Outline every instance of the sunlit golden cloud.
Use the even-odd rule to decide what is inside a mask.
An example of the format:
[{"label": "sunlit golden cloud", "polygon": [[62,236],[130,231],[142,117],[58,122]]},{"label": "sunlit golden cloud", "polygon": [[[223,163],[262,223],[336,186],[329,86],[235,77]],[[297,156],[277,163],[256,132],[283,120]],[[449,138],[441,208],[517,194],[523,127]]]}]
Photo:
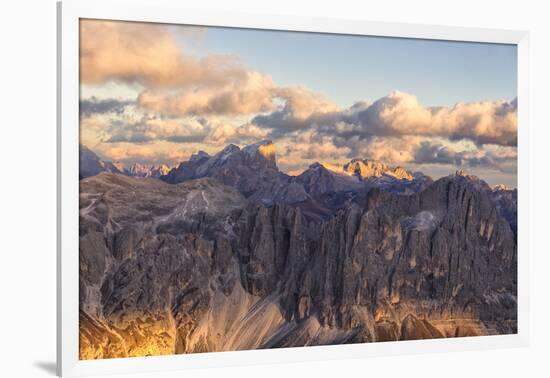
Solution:
[{"label": "sunlit golden cloud", "polygon": [[136,82],[148,87],[161,87],[176,88],[195,85],[209,85],[214,86],[226,84],[236,77],[246,76],[246,72],[235,57],[222,55],[210,56],[201,59],[182,53],[173,37],[164,26],[158,24],[94,20],[80,20],[80,68],[81,82],[85,84],[103,83],[109,81],[118,81],[130,83]]},{"label": "sunlit golden cloud", "polygon": [[139,96],[137,102],[141,108],[170,116],[183,116],[191,114],[199,115],[220,114],[252,114],[271,111],[275,109],[272,92],[273,84],[270,78],[255,72],[247,72],[246,74],[218,87],[209,87],[185,88],[178,91],[171,91],[155,89],[143,91]]}]

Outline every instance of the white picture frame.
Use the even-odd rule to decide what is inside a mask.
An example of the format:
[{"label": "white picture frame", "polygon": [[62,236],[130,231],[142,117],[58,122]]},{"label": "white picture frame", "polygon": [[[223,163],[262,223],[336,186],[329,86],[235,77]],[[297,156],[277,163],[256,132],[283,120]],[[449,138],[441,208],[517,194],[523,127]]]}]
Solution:
[{"label": "white picture frame", "polygon": [[[57,373],[61,376],[72,376],[162,371],[269,363],[352,358],[413,353],[427,353],[527,346],[529,338],[529,279],[528,266],[530,237],[528,208],[529,164],[529,34],[524,31],[481,29],[441,26],[370,22],[366,21],[285,16],[272,14],[249,14],[237,12],[219,12],[190,9],[170,0],[117,0],[102,2],[68,0],[58,4],[58,80],[57,189],[58,203],[57,226]],[[518,244],[518,333],[510,335],[344,345],[244,351],[81,361],[78,357],[79,319],[78,279],[79,139],[79,18],[87,18],[264,29],[427,39],[515,44],[518,52]]]}]

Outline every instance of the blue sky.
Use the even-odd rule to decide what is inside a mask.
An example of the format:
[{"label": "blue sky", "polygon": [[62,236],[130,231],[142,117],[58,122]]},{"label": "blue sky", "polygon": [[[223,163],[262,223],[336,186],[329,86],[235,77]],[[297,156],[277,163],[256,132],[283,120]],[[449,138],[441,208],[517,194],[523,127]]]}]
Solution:
[{"label": "blue sky", "polygon": [[501,99],[510,100],[517,96],[517,47],[513,45],[359,36],[221,28],[207,28],[199,37],[194,33],[176,33],[183,50],[202,56],[213,54],[229,54],[238,56],[247,67],[272,76],[279,85],[291,85],[299,83],[330,98],[340,106],[349,106],[355,101],[363,99],[373,101],[388,94],[395,89],[416,95],[421,103],[427,106],[449,106],[461,101],[470,102]]}]

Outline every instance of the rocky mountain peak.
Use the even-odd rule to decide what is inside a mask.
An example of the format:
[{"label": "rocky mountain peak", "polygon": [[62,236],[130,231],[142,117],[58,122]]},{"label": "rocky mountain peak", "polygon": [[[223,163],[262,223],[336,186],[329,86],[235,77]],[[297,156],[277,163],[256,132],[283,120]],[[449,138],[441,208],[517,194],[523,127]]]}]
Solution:
[{"label": "rocky mountain peak", "polygon": [[249,145],[242,148],[241,153],[242,151],[243,159],[244,163],[254,169],[263,169],[278,170],[276,163],[276,148],[274,144],[271,140],[265,140]]},{"label": "rocky mountain peak", "polygon": [[328,170],[334,173],[340,174],[351,175],[349,172],[346,172],[341,164],[337,164],[325,162],[321,162],[322,166]]},{"label": "rocky mountain peak", "polygon": [[192,154],[190,158],[190,161],[195,162],[201,160],[201,159],[210,158],[210,155],[206,152],[201,150],[196,153],[197,154]]},{"label": "rocky mountain peak", "polygon": [[412,174],[401,167],[391,167],[377,160],[359,159],[355,158],[343,166],[343,172],[350,174],[354,174],[364,179],[371,178],[377,178],[383,176],[383,175],[390,176],[397,179],[410,181],[414,179]]},{"label": "rocky mountain peak", "polygon": [[498,185],[493,186],[493,188],[492,188],[494,192],[504,191],[504,192],[517,190],[515,188],[509,187],[505,185],[501,184],[496,184]]},{"label": "rocky mountain peak", "polygon": [[223,149],[215,155],[215,157],[221,159],[222,161],[227,159],[228,158],[232,155],[240,151],[240,149],[237,145],[233,144],[229,144]]},{"label": "rocky mountain peak", "polygon": [[138,176],[139,175],[146,174],[146,172],[151,168],[148,166],[143,164],[135,163],[128,168],[127,169],[127,170],[130,174]]},{"label": "rocky mountain peak", "polygon": [[326,169],[323,164],[319,163],[320,162],[316,162],[314,163],[309,165],[309,169]]},{"label": "rocky mountain peak", "polygon": [[450,175],[449,178],[467,183],[468,184],[477,190],[491,191],[491,187],[483,180],[476,176],[467,173],[461,169],[456,171],[454,175]]},{"label": "rocky mountain peak", "polygon": [[276,157],[276,148],[274,143],[270,140],[262,140],[262,141],[246,146],[241,150],[246,153],[250,156],[254,156],[257,154],[261,155],[264,159],[275,161]]},{"label": "rocky mountain peak", "polygon": [[327,176],[332,178],[335,176],[353,176],[344,171],[341,165],[326,163],[316,162],[310,165],[309,165],[308,169],[303,172],[300,176],[305,176],[310,175],[314,173],[317,176]]},{"label": "rocky mountain peak", "polygon": [[414,176],[409,172],[403,168],[398,166],[391,170],[386,171],[385,174],[389,175],[402,180],[407,180],[409,181],[414,179]]},{"label": "rocky mountain peak", "polygon": [[112,163],[114,167],[116,167],[119,171],[123,172],[125,168],[125,164],[122,162],[114,162]]},{"label": "rocky mountain peak", "polygon": [[160,164],[157,168],[158,169],[160,174],[163,175],[167,174],[170,170],[171,169],[168,165],[164,164]]},{"label": "rocky mountain peak", "polygon": [[158,178],[161,176],[166,175],[171,169],[167,164],[151,165],[135,163],[128,168],[122,169],[122,172],[130,176],[139,177],[149,177]]},{"label": "rocky mountain peak", "polygon": [[358,159],[356,158],[347,163],[344,166],[344,171],[351,173],[356,174],[364,178],[371,177],[380,177],[383,173],[389,169],[388,166],[378,161],[363,159]]},{"label": "rocky mountain peak", "polygon": [[102,160],[99,156],[87,147],[81,144],[79,150],[79,179],[96,175],[102,172],[122,173],[120,169],[111,162]]},{"label": "rocky mountain peak", "polygon": [[371,161],[366,162],[362,160],[355,159],[346,165],[344,170],[352,172],[359,175],[362,177],[373,177],[371,176],[377,177],[381,176],[384,170],[385,171],[387,166],[380,164],[376,164]]}]

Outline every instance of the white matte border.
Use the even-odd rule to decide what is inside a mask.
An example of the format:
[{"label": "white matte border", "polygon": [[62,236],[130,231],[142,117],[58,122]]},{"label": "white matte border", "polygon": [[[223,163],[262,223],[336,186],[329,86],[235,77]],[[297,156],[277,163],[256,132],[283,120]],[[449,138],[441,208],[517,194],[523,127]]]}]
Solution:
[{"label": "white matte border", "polygon": [[[58,4],[58,86],[57,90],[58,156],[57,198],[58,202],[57,235],[58,244],[57,269],[57,375],[70,376],[150,372],[283,362],[371,357],[375,356],[474,350],[524,346],[528,344],[529,322],[529,207],[529,101],[528,72],[529,44],[527,31],[518,31],[373,22],[350,20],[229,12],[221,12],[190,9],[169,0],[124,0],[98,1],[66,0]],[[212,26],[219,26],[380,36],[513,44],[518,45],[518,284],[518,334],[491,336],[324,346],[163,356],[139,357],[85,361],[79,361],[78,235],[79,89],[79,18],[92,18]]]}]

